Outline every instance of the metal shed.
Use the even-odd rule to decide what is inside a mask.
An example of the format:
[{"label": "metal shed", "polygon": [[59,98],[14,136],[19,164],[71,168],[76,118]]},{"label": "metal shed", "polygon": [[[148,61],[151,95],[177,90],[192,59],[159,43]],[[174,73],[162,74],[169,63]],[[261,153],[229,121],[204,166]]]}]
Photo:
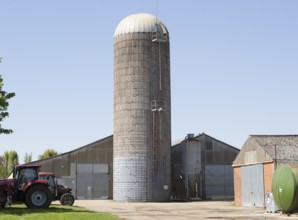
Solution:
[{"label": "metal shed", "polygon": [[112,160],[113,150],[113,135],[102,139],[69,152],[45,159],[32,162],[33,163],[41,164],[42,168],[42,171],[54,172],[58,178],[58,183],[67,185],[72,188],[74,196],[80,199],[103,199],[112,198],[112,192],[113,182],[112,178],[113,174],[113,164]]},{"label": "metal shed", "polygon": [[239,149],[218,140],[206,134],[203,133],[196,136],[192,135],[188,135],[184,140],[172,146],[172,171],[173,199],[183,200],[212,199],[231,199],[234,197],[233,188],[233,180],[232,163],[239,152]]},{"label": "metal shed", "polygon": [[233,163],[234,181],[235,205],[263,207],[265,206],[265,193],[272,191],[272,179],[274,171],[279,164],[297,164],[298,160],[298,135],[250,135]]}]

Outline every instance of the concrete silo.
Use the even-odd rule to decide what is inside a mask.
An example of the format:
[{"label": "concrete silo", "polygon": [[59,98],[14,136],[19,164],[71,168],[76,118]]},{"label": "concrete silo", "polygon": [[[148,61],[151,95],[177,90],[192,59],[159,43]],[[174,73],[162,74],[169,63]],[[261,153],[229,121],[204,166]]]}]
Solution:
[{"label": "concrete silo", "polygon": [[123,19],[118,25],[114,34],[114,117],[113,178],[113,201],[168,201],[170,196],[171,186],[170,180],[171,170],[170,158],[171,136],[171,113],[170,90],[170,65],[169,42],[169,34],[164,24],[154,16],[143,13],[131,15]]}]

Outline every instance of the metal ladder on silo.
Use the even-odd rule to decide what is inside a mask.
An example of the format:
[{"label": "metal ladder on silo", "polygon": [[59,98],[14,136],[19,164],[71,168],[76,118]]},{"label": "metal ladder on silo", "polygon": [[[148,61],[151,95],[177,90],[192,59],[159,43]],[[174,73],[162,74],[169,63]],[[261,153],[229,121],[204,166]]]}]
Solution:
[{"label": "metal ladder on silo", "polygon": [[[165,111],[166,107],[165,101],[161,100],[153,100],[151,104],[152,116],[152,129],[153,129],[152,133],[153,137],[152,136],[153,141],[152,146],[152,169],[154,170],[158,169],[158,148],[160,144],[161,139],[160,134],[161,136],[160,119],[160,112]],[[159,69],[158,67],[159,75],[159,92],[161,92],[162,88],[162,78],[161,57],[161,44],[162,42],[166,42],[168,39],[167,33],[163,33],[161,26],[158,24],[157,15],[156,16],[155,30],[152,33],[152,42],[154,42],[158,43],[158,61]]]},{"label": "metal ladder on silo", "polygon": [[157,126],[158,118],[158,102],[157,100],[153,100],[151,103],[152,119],[152,168],[153,170],[157,169],[158,157],[158,150],[159,134]]},{"label": "metal ladder on silo", "polygon": [[162,71],[161,54],[161,43],[166,42],[168,39],[167,33],[163,33],[163,31],[160,25],[159,25],[157,20],[156,19],[155,29],[152,33],[152,42],[154,42],[158,43],[158,53],[159,77],[159,86],[160,92],[162,89]]},{"label": "metal ladder on silo", "polygon": [[167,107],[166,101],[163,101],[163,99],[159,100],[153,100],[151,104],[152,118],[152,141],[153,139],[152,146],[152,168],[157,169],[158,167],[158,159],[159,153],[158,148],[161,147],[161,112],[166,111]]}]

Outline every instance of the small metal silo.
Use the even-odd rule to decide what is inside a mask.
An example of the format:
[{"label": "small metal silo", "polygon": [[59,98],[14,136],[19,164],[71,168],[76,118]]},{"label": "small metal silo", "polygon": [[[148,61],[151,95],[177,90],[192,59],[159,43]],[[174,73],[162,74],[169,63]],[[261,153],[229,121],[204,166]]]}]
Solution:
[{"label": "small metal silo", "polygon": [[113,197],[114,201],[168,201],[170,196],[170,176],[171,172],[170,163],[171,131],[170,75],[169,33],[163,23],[159,21],[156,17],[145,13],[131,15],[123,19],[118,25],[114,34],[114,120],[113,171]]}]

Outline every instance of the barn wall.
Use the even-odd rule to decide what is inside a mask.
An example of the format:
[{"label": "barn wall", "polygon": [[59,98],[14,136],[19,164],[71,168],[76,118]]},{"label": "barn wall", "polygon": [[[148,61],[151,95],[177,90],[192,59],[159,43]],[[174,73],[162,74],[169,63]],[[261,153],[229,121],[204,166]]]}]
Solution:
[{"label": "barn wall", "polygon": [[272,191],[272,180],[275,168],[274,163],[275,162],[270,162],[272,163],[268,163],[264,164],[264,191],[265,193],[268,192]]},{"label": "barn wall", "polygon": [[71,163],[88,164],[108,164],[112,163],[113,147],[113,137],[111,136],[104,139],[90,144],[79,149],[50,158],[42,160],[33,162],[38,163],[42,165],[42,171],[46,171],[53,172],[59,177],[66,176],[71,176]]},{"label": "barn wall", "polygon": [[272,161],[272,157],[269,156],[259,145],[253,138],[249,137],[247,141],[245,143],[235,160],[234,159],[233,165],[240,165],[249,164],[262,163],[266,161]]},{"label": "barn wall", "polygon": [[234,198],[234,194],[233,173],[233,169],[231,165],[206,165],[205,168],[205,183],[206,195],[206,199],[221,200],[225,200],[232,199]]},{"label": "barn wall", "polygon": [[203,146],[202,151],[203,149],[205,157],[204,159],[206,164],[213,164],[211,165],[220,164],[228,164],[232,165],[232,164],[239,152],[239,150],[235,148],[231,147],[224,143],[212,138],[208,136],[202,136],[202,137],[198,139],[203,142]]},{"label": "barn wall", "polygon": [[242,183],[241,182],[241,167],[235,167],[233,168],[234,172],[234,197],[235,205],[241,206],[242,204],[242,192],[241,194],[242,190],[241,187]]}]

